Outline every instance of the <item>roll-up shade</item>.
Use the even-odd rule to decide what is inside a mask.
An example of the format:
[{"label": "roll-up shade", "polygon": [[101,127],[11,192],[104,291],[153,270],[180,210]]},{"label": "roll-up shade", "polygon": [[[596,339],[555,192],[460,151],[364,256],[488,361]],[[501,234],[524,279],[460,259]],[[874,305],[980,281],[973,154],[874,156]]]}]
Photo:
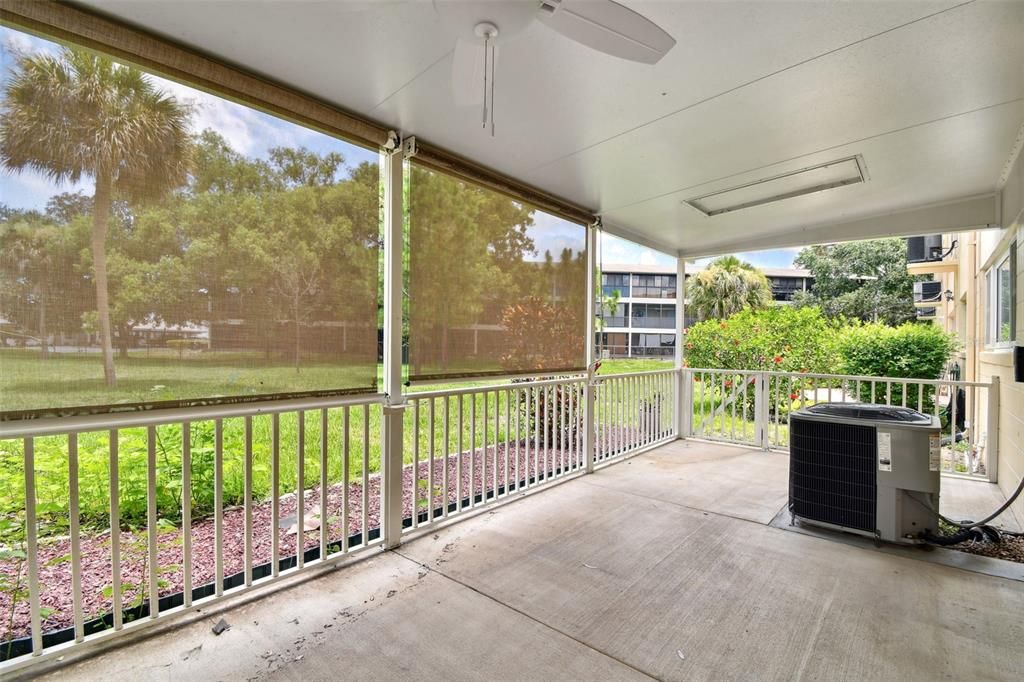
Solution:
[{"label": "roll-up shade", "polygon": [[419,143],[417,147],[416,162],[423,167],[459,177],[469,182],[504,194],[531,205],[536,208],[568,221],[589,225],[596,221],[596,214],[589,210],[571,203],[537,188],[520,182],[429,144]]},{"label": "roll-up shade", "polygon": [[377,373],[377,308],[380,207],[379,151],[372,151],[146,72],[90,50],[64,46],[0,26],[0,43],[18,45],[18,52],[4,62],[0,90],[0,193],[6,208],[0,215],[0,420],[48,414],[90,413],[375,391]]},{"label": "roll-up shade", "polygon": [[0,7],[0,17],[6,22],[29,31],[99,51],[153,72],[246,104],[315,129],[377,148],[388,141],[388,128],[300,92],[195,52],[162,38],[87,11],[49,0],[4,0]]},{"label": "roll-up shade", "polygon": [[409,372],[411,381],[494,375],[533,374],[578,371],[585,368],[586,308],[586,228],[489,188],[431,169],[415,160],[409,166]]}]

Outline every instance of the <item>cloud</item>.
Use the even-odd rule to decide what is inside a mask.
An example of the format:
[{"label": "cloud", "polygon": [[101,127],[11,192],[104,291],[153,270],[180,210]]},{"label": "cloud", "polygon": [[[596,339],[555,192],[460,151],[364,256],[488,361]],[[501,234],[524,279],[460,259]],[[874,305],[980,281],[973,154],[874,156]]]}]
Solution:
[{"label": "cloud", "polygon": [[674,257],[634,243],[607,233],[602,233],[599,242],[599,260],[604,263],[653,265],[674,265],[675,261]]}]

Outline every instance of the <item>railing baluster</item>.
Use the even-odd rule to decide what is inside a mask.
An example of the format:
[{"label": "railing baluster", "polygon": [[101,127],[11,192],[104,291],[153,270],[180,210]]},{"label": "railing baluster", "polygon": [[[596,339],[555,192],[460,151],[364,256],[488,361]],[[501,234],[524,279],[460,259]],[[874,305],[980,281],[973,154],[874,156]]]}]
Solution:
[{"label": "railing baluster", "polygon": [[182,495],[181,500],[183,553],[183,588],[184,606],[188,609],[192,604],[192,553],[191,494],[191,423],[185,420],[182,424]]},{"label": "railing baluster", "polygon": [[272,499],[271,507],[272,557],[272,574],[275,578],[279,575],[280,559],[280,424],[280,415],[276,412],[271,415],[271,477]]},{"label": "railing baluster", "polygon": [[504,455],[504,482],[505,496],[509,495],[511,490],[510,481],[510,464],[509,460],[511,441],[511,412],[512,390],[505,391],[505,432]]},{"label": "railing baluster", "polygon": [[350,485],[351,423],[350,405],[345,405],[343,409],[342,440],[342,481],[343,485],[342,500],[342,552],[346,554],[349,550],[350,526],[350,507],[349,503]]},{"label": "railing baluster", "polygon": [[539,485],[541,482],[541,430],[543,427],[541,424],[541,389],[535,386],[534,389],[534,485]]},{"label": "railing baluster", "polygon": [[476,411],[477,393],[469,393],[470,407],[470,447],[469,474],[469,508],[476,506],[475,494],[476,484]]},{"label": "railing baluster", "polygon": [[923,412],[924,383],[918,383],[918,405],[917,409],[919,412]]},{"label": "railing baluster", "polygon": [[82,585],[80,535],[79,480],[78,433],[68,433],[69,507],[69,528],[71,547],[71,565],[73,616],[75,641],[80,642],[84,640],[84,621],[82,603]]},{"label": "railing baluster", "polygon": [[[524,404],[524,392],[520,389],[515,389],[515,424],[515,430],[516,434],[515,441],[515,488],[518,493],[523,483],[521,460],[523,456],[523,443],[521,426],[522,418],[522,411]],[[528,463],[526,467],[528,473]]]},{"label": "railing baluster", "polygon": [[321,408],[320,438],[320,533],[320,561],[326,560],[328,551],[329,533],[328,506],[328,447],[329,431],[328,412],[327,408]]},{"label": "railing baluster", "polygon": [[253,441],[252,416],[246,416],[244,422],[244,530],[245,534],[244,541],[244,560],[245,586],[251,586],[253,581],[253,537],[252,520],[253,504],[252,449]]},{"label": "railing baluster", "polygon": [[150,425],[147,430],[147,518],[149,601],[149,618],[156,618],[159,614],[158,557],[158,536],[156,490],[156,463],[155,426]]},{"label": "railing baluster", "polygon": [[443,500],[442,518],[447,518],[449,511],[450,490],[449,479],[449,465],[451,450],[450,417],[450,401],[449,396],[444,396],[443,424],[444,440],[443,459],[442,478]]},{"label": "railing baluster", "polygon": [[[111,582],[113,623],[115,631],[121,629],[123,625],[122,591],[120,565],[120,524],[119,501],[119,438],[117,429],[110,429],[108,447],[109,461],[110,519],[111,543]],[[191,570],[191,561],[186,557],[186,586]]]},{"label": "railing baluster", "polygon": [[891,396],[892,382],[886,379],[886,405],[891,405],[892,403]]},{"label": "railing baluster", "polygon": [[901,402],[901,406],[906,408],[907,398],[907,391],[908,385],[906,381],[902,382]]},{"label": "railing baluster", "polygon": [[487,502],[487,496],[488,468],[487,466],[489,438],[488,440],[489,391],[484,390],[482,394],[483,403],[482,408],[482,438],[481,461],[481,505]]},{"label": "railing baluster", "polygon": [[458,427],[457,446],[458,450],[457,463],[457,479],[456,483],[457,497],[456,511],[462,511],[463,507],[463,495],[462,491],[463,473],[463,446],[464,442],[463,438],[464,430],[463,422],[464,414],[464,395],[458,394]]},{"label": "railing baluster", "polygon": [[223,454],[223,424],[221,419],[215,419],[215,426],[214,491],[214,534],[215,556],[215,595],[220,596],[223,592]]},{"label": "railing baluster", "polygon": [[494,426],[493,439],[492,468],[492,486],[493,492],[492,496],[495,500],[498,496],[499,487],[498,482],[499,479],[498,474],[499,467],[498,462],[498,451],[500,427],[500,400],[501,392],[498,390],[494,390]]},{"label": "railing baluster", "polygon": [[370,465],[369,461],[370,445],[370,418],[369,405],[364,403],[362,416],[363,426],[362,471],[362,498],[361,502],[362,542],[363,546],[369,545],[369,517],[368,513],[369,499],[369,473]]},{"label": "railing baluster", "polygon": [[[780,438],[780,429],[781,415],[780,411],[781,399],[781,377],[775,376],[775,389],[774,412],[773,418],[774,424],[774,440],[773,445],[777,446],[781,443]],[[769,374],[769,383],[773,377]]]},{"label": "railing baluster", "polygon": [[420,439],[420,400],[413,398],[412,403],[413,410],[412,415],[413,464],[412,469],[412,528],[418,527],[419,509],[419,482],[420,478],[419,469]]},{"label": "railing baluster", "polygon": [[435,399],[430,397],[428,407],[428,427],[430,438],[428,453],[428,487],[427,496],[428,500],[427,521],[433,521],[435,508],[434,499],[434,476],[435,454]]},{"label": "railing baluster", "polygon": [[26,544],[31,634],[32,656],[42,655],[42,623],[38,569],[37,517],[36,513],[37,501],[35,485],[34,438],[24,438],[24,485],[26,517]]},{"label": "railing baluster", "polygon": [[304,475],[305,449],[305,411],[299,410],[296,415],[298,425],[297,429],[296,474],[295,488],[296,502],[296,537],[295,541],[296,561],[297,568],[301,569],[304,565],[305,524]]}]

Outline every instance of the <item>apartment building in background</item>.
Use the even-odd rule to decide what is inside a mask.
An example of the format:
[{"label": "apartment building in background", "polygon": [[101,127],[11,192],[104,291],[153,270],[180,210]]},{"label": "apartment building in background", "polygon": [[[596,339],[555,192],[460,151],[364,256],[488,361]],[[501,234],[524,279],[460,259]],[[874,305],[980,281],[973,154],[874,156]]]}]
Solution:
[{"label": "apartment building in background", "polygon": [[[597,343],[604,358],[647,357],[672,357],[675,349],[677,312],[676,297],[677,274],[674,266],[626,264],[604,264],[601,269],[601,295],[606,300],[618,293],[618,302],[614,309],[599,304],[599,317],[603,320]],[[771,283],[773,298],[778,305],[785,305],[791,302],[796,292],[810,289],[814,281],[808,270],[793,268],[767,268],[762,270]],[[704,267],[687,265],[686,278],[701,271]],[[683,326],[688,327],[698,320],[687,314]]]}]

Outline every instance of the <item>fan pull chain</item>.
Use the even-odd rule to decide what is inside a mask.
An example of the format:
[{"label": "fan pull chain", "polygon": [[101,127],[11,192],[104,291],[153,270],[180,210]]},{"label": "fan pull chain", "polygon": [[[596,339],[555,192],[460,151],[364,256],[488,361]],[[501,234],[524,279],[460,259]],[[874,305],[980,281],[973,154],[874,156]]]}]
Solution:
[{"label": "fan pull chain", "polygon": [[482,128],[486,129],[488,116],[488,106],[487,102],[488,88],[488,64],[489,42],[489,35],[485,35],[484,40],[484,68],[483,91]]},{"label": "fan pull chain", "polygon": [[491,50],[490,67],[491,65],[490,82],[490,115],[491,137],[495,136],[494,115],[495,103],[494,99],[495,79],[495,66],[496,58],[495,47],[492,45]]}]

